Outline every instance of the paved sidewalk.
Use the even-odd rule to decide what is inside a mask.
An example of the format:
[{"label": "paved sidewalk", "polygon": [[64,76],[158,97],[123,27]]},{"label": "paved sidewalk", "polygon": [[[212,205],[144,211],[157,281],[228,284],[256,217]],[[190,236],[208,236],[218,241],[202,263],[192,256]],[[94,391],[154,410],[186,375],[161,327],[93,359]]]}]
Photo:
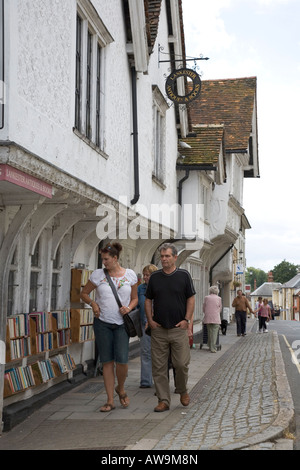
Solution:
[{"label": "paved sidewalk", "polygon": [[[180,405],[180,396],[173,393],[170,411],[156,414],[153,410],[157,403],[153,389],[139,389],[140,361],[138,356],[130,360],[126,389],[131,401],[129,408],[123,410],[115,396],[116,409],[108,413],[100,413],[99,409],[105,402],[106,396],[102,376],[90,379],[50,402],[35,412],[22,423],[0,437],[0,450],[145,450],[163,450],[244,449],[292,450],[292,440],[283,438],[292,421],[294,414],[293,403],[282,359],[277,333],[259,334],[250,332],[251,325],[255,325],[255,320],[249,320],[248,325],[248,336],[237,338],[234,324],[229,325],[226,337],[220,335],[221,350],[214,354],[210,353],[205,345],[201,350],[198,343],[191,353],[189,388],[192,402],[188,408]],[[170,379],[171,391],[175,389]]]}]

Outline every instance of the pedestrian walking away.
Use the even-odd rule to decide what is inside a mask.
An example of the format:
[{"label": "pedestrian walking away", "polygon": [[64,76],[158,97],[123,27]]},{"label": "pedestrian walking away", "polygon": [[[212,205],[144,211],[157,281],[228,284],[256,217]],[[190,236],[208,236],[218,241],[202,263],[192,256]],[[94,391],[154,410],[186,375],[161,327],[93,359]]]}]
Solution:
[{"label": "pedestrian walking away", "polygon": [[[255,308],[254,313],[256,317],[257,315],[258,326],[259,324],[259,319],[260,315],[259,310],[260,308],[263,304],[263,299],[260,295],[255,303]],[[257,333],[259,330],[259,325],[257,328]]]},{"label": "pedestrian walking away", "polygon": [[263,299],[263,303],[260,306],[258,311],[259,321],[259,333],[266,332],[268,332],[267,326],[266,322],[267,322],[272,319],[271,307],[268,303],[268,299]]},{"label": "pedestrian walking away", "polygon": [[[116,287],[122,306],[119,307],[106,276],[104,269],[98,269],[92,273],[90,279],[82,290],[81,295],[82,300],[93,308],[94,316],[94,325],[95,339],[99,353],[100,359],[103,366],[103,375],[105,388],[107,396],[107,401],[105,405],[101,407],[100,412],[108,412],[115,409],[114,400],[114,390],[119,397],[121,406],[125,408],[129,406],[129,399],[124,388],[128,370],[129,342],[129,337],[125,329],[123,317],[136,307],[138,302],[137,287],[137,277],[133,270],[122,267],[119,263],[119,257],[122,247],[119,243],[109,244],[100,251],[103,264]],[[96,296],[95,301],[91,300],[89,294],[96,288]],[[115,373],[117,381],[117,386],[115,389]]]},{"label": "pedestrian walking away", "polygon": [[[176,377],[176,390],[180,395],[180,401],[183,406],[189,406],[190,398],[187,390],[188,374],[190,355],[189,336],[192,335],[191,321],[193,317],[195,302],[195,291],[189,271],[176,268],[177,250],[174,244],[166,243],[159,248],[162,268],[152,273],[148,285],[146,293],[145,307],[148,323],[151,328],[152,373],[158,400],[158,404],[153,410],[157,412],[162,412],[168,410],[170,406],[170,390],[168,378],[168,365],[169,351],[171,351],[171,358]],[[153,317],[152,314],[152,301],[153,303]]]},{"label": "pedestrian walking away", "polygon": [[253,313],[254,313],[251,307],[247,298],[243,295],[242,290],[239,289],[237,292],[237,295],[233,301],[232,306],[235,307],[235,316],[237,328],[237,335],[240,336],[245,336],[246,334],[247,311],[248,308],[252,314]]},{"label": "pedestrian walking away", "polygon": [[208,347],[212,353],[217,353],[217,344],[216,346],[221,320],[222,299],[218,296],[219,290],[217,286],[211,286],[209,289],[209,295],[204,298],[203,309],[204,314],[203,323],[207,325],[208,337]]},{"label": "pedestrian walking away", "polygon": [[140,309],[142,329],[143,329],[143,335],[140,339],[141,368],[140,384],[140,388],[147,388],[151,387],[153,383],[152,376],[151,346],[151,338],[145,331],[148,325],[144,306],[145,302],[145,295],[149,279],[152,273],[158,269],[154,264],[150,264],[145,266],[143,270],[143,283],[138,286],[138,305]]}]

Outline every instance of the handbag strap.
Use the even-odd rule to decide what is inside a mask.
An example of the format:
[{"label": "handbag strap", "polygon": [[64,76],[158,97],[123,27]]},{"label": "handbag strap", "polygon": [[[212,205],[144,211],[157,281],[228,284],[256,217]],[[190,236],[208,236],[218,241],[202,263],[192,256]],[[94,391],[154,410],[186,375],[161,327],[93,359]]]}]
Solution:
[{"label": "handbag strap", "polygon": [[110,276],[107,270],[108,269],[104,269],[104,272],[108,281],[109,284],[112,290],[118,304],[121,309],[122,305],[116,290],[116,288],[112,281]]}]

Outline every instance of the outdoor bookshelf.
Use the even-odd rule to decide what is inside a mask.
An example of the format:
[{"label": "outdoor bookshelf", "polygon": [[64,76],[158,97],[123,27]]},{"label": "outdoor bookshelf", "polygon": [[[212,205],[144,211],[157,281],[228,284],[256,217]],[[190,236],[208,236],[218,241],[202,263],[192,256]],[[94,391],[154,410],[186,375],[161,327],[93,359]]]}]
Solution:
[{"label": "outdoor bookshelf", "polygon": [[29,365],[9,368],[5,370],[4,381],[4,398],[5,398],[19,392],[22,392],[29,388],[38,386],[69,372],[75,368],[75,364],[70,354],[67,353],[63,354],[59,354],[49,359],[40,360]]},{"label": "outdoor bookshelf", "polygon": [[[71,344],[71,333],[70,310],[62,310],[53,312],[38,312],[19,314],[8,317],[6,331],[6,364],[4,382],[4,398],[45,383],[53,379],[69,372],[75,368],[75,363],[70,355],[67,351],[67,346]],[[55,354],[57,349],[61,349],[62,353]],[[54,355],[50,358],[46,357],[51,353]]]},{"label": "outdoor bookshelf", "polygon": [[20,314],[9,317],[7,321],[6,336],[7,340],[6,343],[6,360],[7,362],[24,357],[31,356],[31,351],[30,324],[29,314]]},{"label": "outdoor bookshelf", "polygon": [[[70,297],[71,303],[76,303],[81,302],[80,295],[82,287],[85,286],[89,279],[91,274],[93,271],[85,269],[72,269],[71,272],[71,288]],[[91,297],[94,301],[94,292],[95,291],[91,292]]]},{"label": "outdoor bookshelf", "polygon": [[55,346],[58,348],[71,344],[71,332],[70,311],[68,310],[59,311],[51,312],[52,316],[52,325],[54,334],[54,338]]},{"label": "outdoor bookshelf", "polygon": [[92,309],[71,309],[71,330],[72,342],[81,343],[87,341],[94,340],[94,331],[93,327],[94,315]]}]

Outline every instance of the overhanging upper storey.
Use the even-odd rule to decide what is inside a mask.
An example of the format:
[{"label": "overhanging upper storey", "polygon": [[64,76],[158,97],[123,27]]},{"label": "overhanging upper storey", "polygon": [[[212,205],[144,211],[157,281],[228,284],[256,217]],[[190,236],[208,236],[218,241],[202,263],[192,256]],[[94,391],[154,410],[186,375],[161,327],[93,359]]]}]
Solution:
[{"label": "overhanging upper storey", "polygon": [[137,72],[146,73],[148,72],[149,59],[152,52],[157,37],[161,8],[162,0],[146,0],[142,1],[130,0],[123,0],[127,34],[127,52],[133,62]]}]

